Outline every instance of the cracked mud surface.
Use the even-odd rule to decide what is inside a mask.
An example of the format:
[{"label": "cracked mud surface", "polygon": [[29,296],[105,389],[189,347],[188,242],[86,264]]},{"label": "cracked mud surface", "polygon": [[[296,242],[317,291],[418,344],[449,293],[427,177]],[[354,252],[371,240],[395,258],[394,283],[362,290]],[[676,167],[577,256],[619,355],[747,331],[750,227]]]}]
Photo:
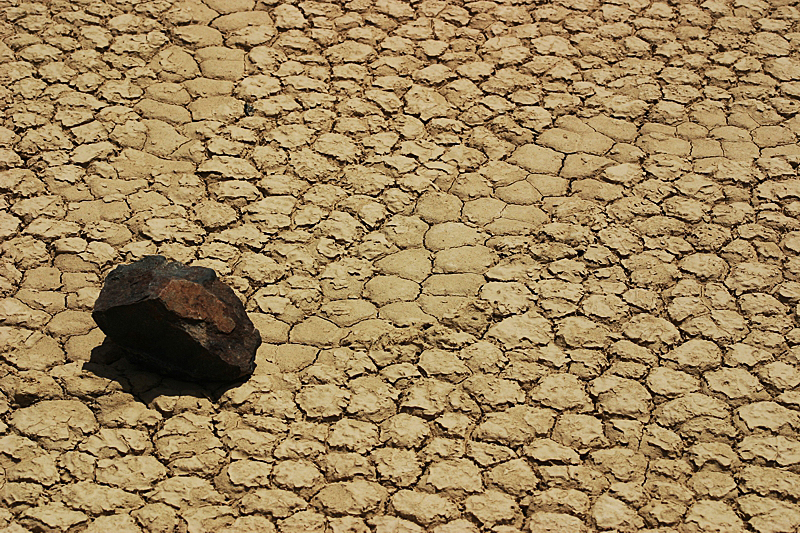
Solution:
[{"label": "cracked mud surface", "polygon": [[[489,532],[795,532],[800,524],[800,327],[800,178],[800,11],[787,0],[477,2],[374,0],[341,2],[254,0],[55,1],[0,4],[0,347],[0,531],[4,533]],[[238,292],[264,339],[253,378],[221,391],[161,378],[132,366],[107,344],[89,316],[103,279],[112,266],[154,253],[213,268]]]}]

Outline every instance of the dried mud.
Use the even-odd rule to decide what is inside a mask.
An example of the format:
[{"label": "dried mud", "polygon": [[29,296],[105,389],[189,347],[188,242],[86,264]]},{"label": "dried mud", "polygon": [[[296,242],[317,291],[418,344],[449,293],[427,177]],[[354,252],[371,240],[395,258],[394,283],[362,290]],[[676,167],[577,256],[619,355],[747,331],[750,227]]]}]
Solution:
[{"label": "dried mud", "polygon": [[[470,2],[217,0],[55,1],[0,3],[0,367],[0,525],[2,533],[489,532],[795,532],[800,525],[800,327],[800,178],[800,10],[789,0]],[[264,340],[250,381],[217,391],[141,371],[108,346],[89,315],[103,279],[113,265],[156,253],[216,270],[238,293]]]}]

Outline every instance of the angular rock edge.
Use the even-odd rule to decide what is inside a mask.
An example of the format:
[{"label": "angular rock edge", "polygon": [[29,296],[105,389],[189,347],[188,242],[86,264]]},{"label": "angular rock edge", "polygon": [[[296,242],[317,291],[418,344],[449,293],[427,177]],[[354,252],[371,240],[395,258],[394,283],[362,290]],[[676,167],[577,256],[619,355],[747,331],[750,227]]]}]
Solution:
[{"label": "angular rock edge", "polygon": [[232,381],[252,374],[255,368],[255,354],[261,343],[261,337],[235,293],[218,278],[214,270],[203,267],[191,267],[153,254],[131,264],[117,266],[107,276],[92,313],[93,320],[109,338],[128,352],[132,359],[162,374],[194,381]]}]

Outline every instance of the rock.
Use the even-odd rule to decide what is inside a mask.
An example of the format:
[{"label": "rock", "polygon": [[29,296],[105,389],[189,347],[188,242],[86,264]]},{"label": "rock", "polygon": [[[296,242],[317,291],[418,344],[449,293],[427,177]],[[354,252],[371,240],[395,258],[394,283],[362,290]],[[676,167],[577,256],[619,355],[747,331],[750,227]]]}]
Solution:
[{"label": "rock", "polygon": [[147,256],[137,262],[115,268],[107,277],[102,290],[95,304],[92,316],[109,338],[122,347],[136,360],[162,373],[192,380],[224,381],[237,379],[252,373],[255,368],[254,358],[262,339],[234,292],[218,279],[212,269],[201,267],[188,267],[160,256]]}]

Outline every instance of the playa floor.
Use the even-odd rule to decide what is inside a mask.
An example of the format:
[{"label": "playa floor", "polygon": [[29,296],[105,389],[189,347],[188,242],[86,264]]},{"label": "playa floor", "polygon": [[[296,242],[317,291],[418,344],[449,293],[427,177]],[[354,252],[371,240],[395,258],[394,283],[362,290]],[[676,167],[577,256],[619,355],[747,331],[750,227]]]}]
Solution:
[{"label": "playa floor", "polygon": [[[793,533],[800,527],[800,179],[800,10],[791,0],[606,0],[504,1],[60,0],[29,2],[0,0],[0,369],[0,533],[579,533],[644,531],[654,533]],[[213,269],[235,290],[262,336],[255,373],[247,382],[220,387],[162,378],[130,363],[96,326],[90,314],[106,275],[114,266],[154,254]]]}]

